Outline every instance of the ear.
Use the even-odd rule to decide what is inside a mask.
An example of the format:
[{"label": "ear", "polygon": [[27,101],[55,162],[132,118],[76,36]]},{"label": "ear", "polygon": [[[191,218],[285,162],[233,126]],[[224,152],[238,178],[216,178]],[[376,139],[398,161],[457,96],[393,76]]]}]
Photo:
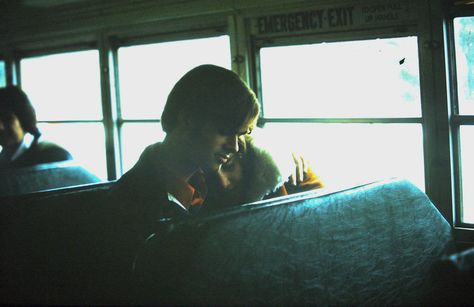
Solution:
[{"label": "ear", "polygon": [[195,115],[190,114],[182,113],[178,115],[178,123],[177,127],[180,127],[180,129],[184,134],[185,135],[190,138],[195,138],[197,134],[199,134],[201,130],[202,126],[202,122],[201,124],[198,119]]},{"label": "ear", "polygon": [[177,119],[178,120],[178,124],[179,126],[184,128],[187,130],[192,129],[195,125],[195,118],[194,118],[189,114],[185,112],[180,112]]}]

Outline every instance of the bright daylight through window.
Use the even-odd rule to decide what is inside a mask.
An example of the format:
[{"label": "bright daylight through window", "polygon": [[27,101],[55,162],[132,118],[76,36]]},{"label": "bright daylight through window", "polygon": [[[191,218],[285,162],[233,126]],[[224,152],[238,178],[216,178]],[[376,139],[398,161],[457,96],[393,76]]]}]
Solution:
[{"label": "bright daylight through window", "polygon": [[[213,64],[231,69],[230,41],[227,35],[222,36],[133,46],[119,48],[118,53],[120,88],[121,116],[124,122],[122,129],[122,160],[124,172],[134,165],[146,145],[162,140],[164,136],[159,120],[168,95],[176,81],[186,72],[196,66],[203,64]],[[156,121],[155,123],[145,122],[139,122],[146,119]]]},{"label": "bright daylight through window", "polygon": [[[260,53],[263,108],[267,124],[265,128],[273,131],[273,135],[295,143],[293,147],[305,154],[313,162],[315,170],[330,184],[350,184],[394,177],[407,178],[424,190],[423,138],[421,120],[420,86],[417,37],[403,37],[398,38],[377,39],[261,48]],[[331,123],[297,123],[300,118],[310,119],[328,119]],[[369,122],[350,122],[353,118],[377,119]],[[282,117],[293,124],[277,123]]]},{"label": "bright daylight through window", "polygon": [[58,54],[22,59],[21,64],[21,82],[23,90],[27,93],[36,110],[40,128],[45,139],[58,143],[68,149],[72,154],[76,162],[103,179],[107,179],[104,127],[102,123],[99,54],[97,50]]}]

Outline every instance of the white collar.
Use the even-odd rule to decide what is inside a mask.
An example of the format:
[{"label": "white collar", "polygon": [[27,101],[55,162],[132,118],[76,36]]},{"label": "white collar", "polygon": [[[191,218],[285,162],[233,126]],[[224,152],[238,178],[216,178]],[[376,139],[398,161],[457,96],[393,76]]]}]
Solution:
[{"label": "white collar", "polygon": [[180,201],[170,193],[169,192],[167,193],[168,199],[168,200],[174,203],[175,203],[181,207],[186,211],[188,211],[184,205],[182,205]]},{"label": "white collar", "polygon": [[10,158],[10,161],[14,161],[15,160],[30,148],[34,140],[34,138],[33,136],[29,134],[25,134],[21,143],[17,149],[12,155]]}]

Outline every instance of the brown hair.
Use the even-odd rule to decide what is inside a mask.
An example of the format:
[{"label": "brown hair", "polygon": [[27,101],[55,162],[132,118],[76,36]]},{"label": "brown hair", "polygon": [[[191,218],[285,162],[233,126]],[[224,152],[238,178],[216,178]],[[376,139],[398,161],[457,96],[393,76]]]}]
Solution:
[{"label": "brown hair", "polygon": [[223,134],[230,134],[234,133],[246,122],[250,119],[255,118],[259,113],[259,104],[253,91],[241,80],[237,74],[227,69],[213,65],[202,65],[193,69],[187,73],[175,84],[168,97],[161,119],[162,128],[167,133],[172,131],[176,126],[179,116],[183,116],[190,119],[194,119],[211,123]]}]

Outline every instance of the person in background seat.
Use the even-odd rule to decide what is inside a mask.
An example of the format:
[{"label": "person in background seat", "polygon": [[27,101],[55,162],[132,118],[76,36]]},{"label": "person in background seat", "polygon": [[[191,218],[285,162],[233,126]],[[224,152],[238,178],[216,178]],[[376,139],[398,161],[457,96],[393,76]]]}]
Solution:
[{"label": "person in background seat", "polygon": [[0,157],[0,169],[5,168],[16,168],[30,166],[43,163],[56,162],[68,160],[72,160],[72,155],[65,149],[54,143],[41,140],[41,133],[37,126],[36,114],[34,109],[26,94],[20,88],[13,86],[0,89],[0,144],[1,148]]}]

